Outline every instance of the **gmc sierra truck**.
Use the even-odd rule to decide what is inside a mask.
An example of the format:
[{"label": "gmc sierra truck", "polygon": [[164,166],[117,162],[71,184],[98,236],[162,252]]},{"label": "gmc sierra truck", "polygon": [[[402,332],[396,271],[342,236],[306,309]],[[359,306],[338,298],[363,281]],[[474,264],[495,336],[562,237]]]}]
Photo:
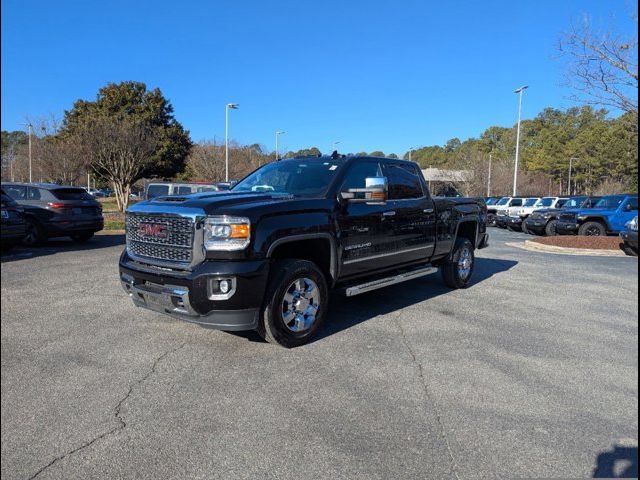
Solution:
[{"label": "gmc sierra truck", "polygon": [[488,246],[485,200],[457,198],[432,198],[418,164],[401,160],[337,155],[330,156],[302,157],[273,162],[258,169],[228,191],[160,197],[129,207],[126,217],[126,248],[121,255],[119,269],[122,286],[136,305],[189,321],[228,331],[255,330],[268,341],[287,347],[302,345],[312,339],[326,318],[330,290],[352,296],[427,275],[440,269],[445,283],[452,288],[464,288],[469,284],[475,267],[475,250]]}]

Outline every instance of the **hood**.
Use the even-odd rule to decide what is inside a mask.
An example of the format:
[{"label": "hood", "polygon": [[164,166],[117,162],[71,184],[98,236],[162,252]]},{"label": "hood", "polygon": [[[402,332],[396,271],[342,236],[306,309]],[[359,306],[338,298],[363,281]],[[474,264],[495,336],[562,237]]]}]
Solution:
[{"label": "hood", "polygon": [[594,215],[596,216],[601,215],[601,216],[614,214],[618,209],[566,209],[561,211],[564,215],[566,213],[578,215]]},{"label": "hood", "polygon": [[157,197],[151,200],[137,203],[126,211],[132,213],[143,212],[151,210],[155,212],[180,213],[180,211],[201,211],[208,215],[224,215],[249,217],[253,220],[265,214],[283,212],[309,211],[326,208],[328,200],[297,197],[287,194],[268,192],[245,192],[224,191],[220,192],[206,192],[181,196],[169,196]]}]

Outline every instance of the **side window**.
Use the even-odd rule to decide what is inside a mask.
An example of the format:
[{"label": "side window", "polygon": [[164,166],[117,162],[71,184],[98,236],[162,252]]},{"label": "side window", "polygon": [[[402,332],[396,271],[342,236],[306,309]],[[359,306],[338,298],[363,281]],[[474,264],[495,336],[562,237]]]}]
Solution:
[{"label": "side window", "polygon": [[521,199],[514,199],[511,204],[512,207],[521,207],[523,204],[523,200]]},{"label": "side window", "polygon": [[190,186],[179,186],[174,188],[174,195],[187,195],[192,193],[192,187]]},{"label": "side window", "polygon": [[40,200],[41,198],[41,193],[39,189],[30,187],[27,191],[27,199],[30,200]]},{"label": "side window", "polygon": [[164,196],[169,194],[169,186],[167,185],[161,185],[155,184],[157,185],[149,185],[147,190],[147,194],[148,198],[153,198],[159,196]]},{"label": "side window", "polygon": [[626,206],[626,210],[629,211],[638,211],[638,198],[636,197],[634,198],[630,198]]},{"label": "side window", "polygon": [[417,169],[412,165],[391,163],[386,165],[385,169],[387,173],[389,184],[389,198],[393,200],[412,199],[424,197],[424,193]]},{"label": "side window", "polygon": [[13,199],[17,201],[26,199],[26,187],[22,186],[16,186],[10,185],[5,187],[4,187],[7,194]]},{"label": "side window", "polygon": [[379,163],[375,162],[357,162],[349,168],[342,185],[341,191],[345,191],[349,189],[362,188],[366,188],[365,179],[372,177],[382,177],[382,172]]}]

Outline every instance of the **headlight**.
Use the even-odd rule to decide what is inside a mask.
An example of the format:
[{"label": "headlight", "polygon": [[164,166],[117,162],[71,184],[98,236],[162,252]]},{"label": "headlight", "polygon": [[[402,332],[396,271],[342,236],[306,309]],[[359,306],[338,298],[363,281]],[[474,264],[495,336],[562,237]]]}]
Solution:
[{"label": "headlight", "polygon": [[250,219],[242,217],[218,216],[206,217],[204,224],[204,246],[206,250],[215,251],[227,251],[242,250],[248,246],[250,241]]}]

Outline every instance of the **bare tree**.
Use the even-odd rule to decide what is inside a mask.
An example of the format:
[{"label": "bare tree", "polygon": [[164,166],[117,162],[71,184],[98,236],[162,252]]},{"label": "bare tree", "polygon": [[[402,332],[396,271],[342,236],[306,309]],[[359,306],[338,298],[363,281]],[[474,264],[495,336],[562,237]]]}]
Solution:
[{"label": "bare tree", "polygon": [[124,118],[117,118],[104,116],[84,125],[74,135],[88,157],[90,167],[99,175],[107,179],[113,186],[118,209],[123,212],[127,207],[132,184],[136,182],[150,165],[159,140],[158,132],[149,125]]},{"label": "bare tree", "polygon": [[[225,176],[225,148],[224,144],[218,144],[214,141],[203,141],[194,145],[187,160],[187,169],[192,179],[212,181],[215,182],[224,180]],[[269,160],[256,145],[246,146],[239,145],[235,142],[230,143],[229,159],[230,179],[238,179],[242,178],[263,163]]]},{"label": "bare tree", "polygon": [[576,90],[577,94],[572,97],[576,100],[585,101],[592,104],[615,108],[627,112],[638,113],[638,19],[637,12],[629,16],[634,25],[633,31],[636,33],[626,38],[614,33],[611,29],[604,33],[599,33],[593,29],[588,18],[584,18],[582,24],[563,34],[559,42],[559,51],[568,61],[566,76],[567,85]]}]

